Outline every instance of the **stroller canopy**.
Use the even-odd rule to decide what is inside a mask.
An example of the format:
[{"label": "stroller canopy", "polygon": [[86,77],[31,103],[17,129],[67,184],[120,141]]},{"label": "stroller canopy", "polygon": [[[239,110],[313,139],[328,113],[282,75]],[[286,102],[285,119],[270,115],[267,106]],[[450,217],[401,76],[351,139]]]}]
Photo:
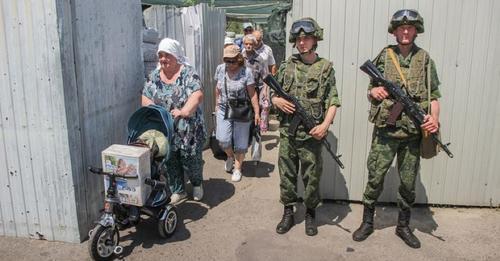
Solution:
[{"label": "stroller canopy", "polygon": [[[172,144],[173,130],[173,120],[169,112],[162,107],[157,105],[151,105],[139,108],[130,118],[128,122],[128,143],[134,142],[138,139],[140,135],[147,131],[152,129],[157,130],[163,133],[168,140],[168,144]],[[170,154],[170,148],[165,157],[165,159],[168,159]]]}]

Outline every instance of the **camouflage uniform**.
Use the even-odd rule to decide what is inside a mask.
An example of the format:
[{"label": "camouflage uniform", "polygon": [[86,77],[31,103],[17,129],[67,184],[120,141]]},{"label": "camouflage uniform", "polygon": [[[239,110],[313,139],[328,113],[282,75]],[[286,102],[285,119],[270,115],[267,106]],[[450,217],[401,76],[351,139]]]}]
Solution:
[{"label": "camouflage uniform", "polygon": [[[313,209],[320,203],[319,190],[319,183],[322,170],[321,143],[305,132],[303,126],[299,125],[295,137],[290,136],[287,132],[293,116],[279,111],[280,127],[280,143],[278,164],[280,175],[280,202],[286,206],[293,205],[297,200],[297,182],[299,163],[302,177],[305,188],[304,197],[304,204],[309,209]],[[280,66],[277,76],[277,80],[283,87],[284,91],[296,97],[304,108],[313,116],[318,124],[323,122],[326,111],[332,106],[340,107],[340,102],[335,84],[334,70],[331,63],[323,58],[319,58],[312,64],[305,64],[298,55],[293,55]]]},{"label": "camouflage uniform", "polygon": [[[383,188],[384,178],[395,156],[397,155],[397,164],[401,182],[398,194],[398,204],[401,209],[406,210],[410,209],[415,200],[415,182],[420,164],[420,145],[421,135],[420,126],[415,126],[404,110],[396,122],[396,126],[387,126],[386,122],[391,108],[394,103],[390,98],[379,101],[372,99],[369,119],[375,126],[373,132],[372,144],[367,163],[369,173],[368,182],[363,197],[363,203],[372,209]],[[438,87],[439,83],[434,62],[425,50],[413,45],[413,49],[406,58],[401,55],[397,46],[388,46],[375,58],[374,63],[387,79],[402,86],[403,82],[387,51],[388,47],[393,49],[398,60],[403,74],[407,80],[408,86],[404,87],[406,92],[427,112],[428,104],[427,70],[431,69],[430,76],[431,100],[437,99],[441,97]],[[373,87],[370,83],[369,90]]]}]

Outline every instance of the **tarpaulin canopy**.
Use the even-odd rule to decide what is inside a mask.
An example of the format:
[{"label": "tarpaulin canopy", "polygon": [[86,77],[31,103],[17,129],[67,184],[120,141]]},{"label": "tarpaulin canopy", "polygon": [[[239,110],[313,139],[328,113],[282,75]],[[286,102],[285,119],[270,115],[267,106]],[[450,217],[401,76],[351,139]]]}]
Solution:
[{"label": "tarpaulin canopy", "polygon": [[265,22],[268,17],[272,14],[273,10],[280,9],[290,9],[291,5],[290,1],[286,0],[275,1],[263,0],[244,1],[242,0],[200,0],[196,1],[176,0],[142,0],[142,4],[159,5],[171,5],[179,7],[188,6],[191,2],[202,3],[206,3],[217,8],[224,9],[228,18],[242,19],[247,20],[252,20],[256,22]]}]

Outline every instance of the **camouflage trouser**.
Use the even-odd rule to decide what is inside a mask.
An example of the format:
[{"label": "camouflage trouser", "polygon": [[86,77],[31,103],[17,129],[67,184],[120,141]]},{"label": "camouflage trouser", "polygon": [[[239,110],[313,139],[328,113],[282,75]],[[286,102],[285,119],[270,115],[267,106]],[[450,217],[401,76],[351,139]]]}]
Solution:
[{"label": "camouflage trouser", "polygon": [[395,156],[397,155],[397,163],[400,180],[400,184],[398,194],[398,205],[402,210],[410,209],[415,200],[415,183],[420,164],[420,139],[418,136],[407,139],[397,139],[385,136],[381,133],[374,130],[373,138],[370,152],[368,157],[367,164],[369,174],[368,181],[363,197],[363,203],[369,207],[373,207],[383,189],[385,175],[390,167]]},{"label": "camouflage trouser", "polygon": [[322,171],[321,142],[314,139],[310,139],[303,141],[299,141],[280,134],[280,139],[279,158],[278,162],[280,177],[280,202],[285,205],[293,205],[297,200],[297,182],[299,166],[299,161],[302,178],[305,187],[304,196],[304,203],[307,208],[314,208],[320,203],[319,190],[319,184]]},{"label": "camouflage trouser", "polygon": [[166,163],[167,172],[167,176],[169,184],[170,189],[172,193],[179,193],[184,192],[184,175],[186,174],[190,181],[193,186],[199,186],[202,184],[203,176],[203,169],[204,161],[202,158],[202,150],[197,151],[195,155],[188,155],[184,150],[180,150],[170,152],[172,153],[170,159]]}]

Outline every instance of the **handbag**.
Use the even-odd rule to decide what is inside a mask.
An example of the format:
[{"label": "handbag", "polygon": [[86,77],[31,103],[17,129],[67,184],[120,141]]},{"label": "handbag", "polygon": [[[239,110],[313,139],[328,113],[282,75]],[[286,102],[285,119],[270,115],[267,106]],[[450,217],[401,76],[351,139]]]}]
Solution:
[{"label": "handbag", "polygon": [[[434,157],[440,152],[440,147],[438,143],[433,139],[431,134],[426,131],[422,130],[422,136],[420,144],[420,156],[425,159],[429,159]],[[401,70],[399,63],[394,55],[393,50],[389,48],[388,53],[399,74],[406,87],[406,80]],[[427,86],[428,92],[428,107],[427,114],[431,114],[431,102],[430,98],[431,94],[431,85],[430,81],[431,77],[430,73],[430,69],[428,66],[427,71],[427,78],[428,82]],[[436,134],[440,140],[440,135],[439,130]]]},{"label": "handbag", "polygon": [[246,98],[239,98],[229,99],[227,88],[227,77],[224,83],[225,91],[227,99],[225,112],[224,117],[225,120],[229,120],[241,122],[246,122],[250,121],[253,117],[253,110],[251,106],[251,102]]}]

